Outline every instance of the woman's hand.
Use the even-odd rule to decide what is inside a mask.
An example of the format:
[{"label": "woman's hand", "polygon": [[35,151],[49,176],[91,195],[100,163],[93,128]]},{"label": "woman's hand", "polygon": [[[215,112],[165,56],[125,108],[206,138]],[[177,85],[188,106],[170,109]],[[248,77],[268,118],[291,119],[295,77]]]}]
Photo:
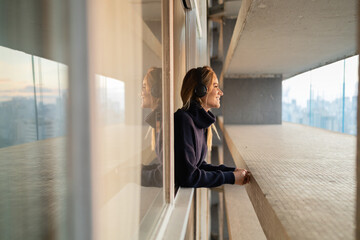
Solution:
[{"label": "woman's hand", "polygon": [[236,168],[234,172],[233,171],[235,178],[235,184],[239,185],[243,185],[248,183],[250,180],[251,176],[251,172],[246,170],[247,169]]}]

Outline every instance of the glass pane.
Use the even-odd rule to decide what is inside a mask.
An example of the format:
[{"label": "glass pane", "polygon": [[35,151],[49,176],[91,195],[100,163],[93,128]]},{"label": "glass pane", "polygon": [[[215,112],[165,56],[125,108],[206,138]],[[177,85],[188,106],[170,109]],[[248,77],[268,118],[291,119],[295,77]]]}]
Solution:
[{"label": "glass pane", "polygon": [[[65,135],[66,127],[65,123],[66,113],[63,96],[67,96],[67,67],[61,64],[8,48],[0,47],[0,166],[0,190],[2,194],[0,200],[0,239],[42,239],[55,238],[61,236],[66,222],[65,218],[66,214],[65,201],[66,197],[65,176],[66,157],[65,152],[65,138],[53,138]],[[62,70],[62,76],[60,81],[59,66]],[[60,82],[63,86],[60,91]]]},{"label": "glass pane", "polygon": [[334,63],[324,66],[311,71],[311,91],[312,95],[311,100],[311,114],[310,125],[317,127],[335,131],[341,132],[342,126],[342,112],[343,90],[343,73],[344,61],[339,61]]},{"label": "glass pane", "polygon": [[37,139],[37,133],[35,103],[34,88],[31,55],[0,46],[0,128],[0,148],[36,141]]},{"label": "glass pane", "polygon": [[151,230],[155,225],[164,205],[163,195],[162,152],[162,80],[161,7],[161,1],[129,1],[121,2],[112,0],[105,3],[94,1],[90,3],[90,58],[92,62],[90,75],[93,79],[94,92],[91,98],[95,112],[94,121],[94,170],[93,174],[95,181],[94,195],[95,199],[95,222],[97,237],[101,239],[113,239],[119,237],[126,239],[146,239]]},{"label": "glass pane", "polygon": [[359,81],[358,76],[358,66],[359,56],[355,56],[350,58],[345,59],[345,95],[344,118],[344,132],[353,135],[357,135],[357,108],[358,86]]},{"label": "glass pane", "polygon": [[[357,134],[356,125],[358,86],[358,56],[354,56],[307,72],[299,75],[283,82],[283,113],[282,117],[283,121],[287,121],[309,125],[335,131],[356,135]],[[306,111],[305,108],[305,100],[306,102]]]},{"label": "glass pane", "polygon": [[38,136],[39,140],[41,140],[55,137],[64,136],[65,134],[64,122],[65,120],[63,99],[61,95],[60,78],[60,74],[59,63],[38,57],[34,57],[35,86],[37,109]]},{"label": "glass pane", "polygon": [[308,72],[306,73],[300,74],[287,80],[283,81],[283,88],[282,93],[283,91],[282,102],[282,120],[302,124],[309,124],[310,116],[310,73]]},{"label": "glass pane", "polygon": [[58,63],[59,79],[59,112],[60,110],[59,117],[58,127],[60,132],[59,136],[63,136],[66,132],[66,127],[67,123],[66,116],[66,107],[68,103],[68,68],[65,64]]}]

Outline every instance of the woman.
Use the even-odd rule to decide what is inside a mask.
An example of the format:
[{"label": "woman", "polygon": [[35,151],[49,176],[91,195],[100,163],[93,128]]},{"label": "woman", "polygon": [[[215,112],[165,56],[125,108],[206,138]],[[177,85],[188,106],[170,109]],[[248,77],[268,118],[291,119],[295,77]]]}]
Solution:
[{"label": "woman", "polygon": [[162,72],[161,68],[152,67],[148,71],[143,80],[141,96],[142,100],[142,108],[149,108],[153,111],[144,119],[149,125],[152,133],[151,142],[151,149],[155,152],[157,157],[153,159],[151,163],[147,165],[142,165],[141,178],[141,185],[149,187],[162,187],[163,180],[162,173],[163,169],[162,156],[162,127],[161,120],[162,116],[161,109],[161,94]]},{"label": "woman", "polygon": [[233,168],[222,165],[216,166],[206,163],[205,158],[208,150],[211,150],[211,142],[212,136],[211,127],[215,122],[215,117],[210,111],[211,108],[220,108],[220,98],[223,94],[219,87],[219,83],[215,73],[210,67],[205,66],[189,70],[184,78],[181,92],[181,96],[183,103],[183,107],[177,111],[174,115],[175,143],[175,182],[177,186],[186,187],[215,187],[224,184],[237,184],[242,185],[248,183],[250,179],[250,172],[244,169]]}]

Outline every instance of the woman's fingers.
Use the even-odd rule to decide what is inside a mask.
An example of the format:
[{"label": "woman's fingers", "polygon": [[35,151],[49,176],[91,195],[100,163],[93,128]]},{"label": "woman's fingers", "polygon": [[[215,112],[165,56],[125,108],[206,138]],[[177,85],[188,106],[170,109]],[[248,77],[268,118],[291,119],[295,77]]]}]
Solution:
[{"label": "woman's fingers", "polygon": [[235,171],[243,171],[247,169],[237,168],[236,167]]},{"label": "woman's fingers", "polygon": [[249,171],[247,171],[245,178],[245,184],[249,182],[251,178],[251,172]]},{"label": "woman's fingers", "polygon": [[233,172],[235,176],[235,184],[242,185],[246,184],[250,181],[251,177],[251,172],[246,170],[247,169],[237,169]]}]

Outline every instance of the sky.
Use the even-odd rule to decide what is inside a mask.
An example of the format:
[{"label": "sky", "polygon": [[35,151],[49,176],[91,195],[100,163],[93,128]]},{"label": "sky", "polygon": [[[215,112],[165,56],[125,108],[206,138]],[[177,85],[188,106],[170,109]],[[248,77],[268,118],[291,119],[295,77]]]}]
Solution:
[{"label": "sky", "polygon": [[[342,98],[343,92],[343,81],[345,77],[345,96],[352,98],[353,96],[357,96],[358,68],[358,55],[312,70],[304,73],[303,73],[283,81],[283,102],[290,102],[294,99],[296,99],[297,104],[302,107],[306,107],[307,101],[310,97],[310,84],[312,91],[312,98],[315,99],[319,97],[325,100],[330,101],[338,98]],[[343,73],[345,68],[345,74]]]},{"label": "sky", "polygon": [[[34,94],[34,88],[32,62],[32,56],[29,54],[0,46],[0,101],[8,101],[15,97],[33,98]],[[59,87],[62,89],[67,87],[67,66],[59,63],[42,58],[34,56],[34,67],[36,87],[37,94],[44,103],[55,103],[57,97],[59,97]]]}]

